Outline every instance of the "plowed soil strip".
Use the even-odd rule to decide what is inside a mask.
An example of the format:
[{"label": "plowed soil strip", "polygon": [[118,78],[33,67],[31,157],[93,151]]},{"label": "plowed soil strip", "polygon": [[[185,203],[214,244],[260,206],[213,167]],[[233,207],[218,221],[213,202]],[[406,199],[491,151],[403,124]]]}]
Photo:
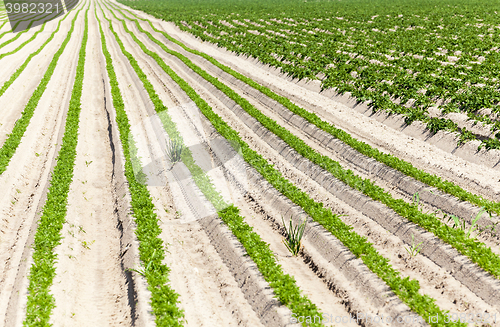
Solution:
[{"label": "plowed soil strip", "polygon": [[112,181],[113,167],[105,105],[103,95],[103,80],[101,66],[98,61],[102,58],[96,18],[91,15],[89,23],[89,33],[82,96],[85,100],[82,104],[79,139],[76,149],[75,172],[68,196],[68,210],[65,223],[61,233],[63,237],[61,244],[54,251],[58,258],[56,265],[56,275],[50,292],[54,295],[55,303],[51,321],[56,325],[64,326],[131,326],[132,322],[125,274],[122,268],[119,224],[114,214],[116,197]]}]

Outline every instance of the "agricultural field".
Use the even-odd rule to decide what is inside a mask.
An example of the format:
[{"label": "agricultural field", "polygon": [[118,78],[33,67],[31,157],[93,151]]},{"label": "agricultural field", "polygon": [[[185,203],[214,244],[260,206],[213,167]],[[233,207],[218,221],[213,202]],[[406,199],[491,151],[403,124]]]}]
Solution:
[{"label": "agricultural field", "polygon": [[499,4],[489,0],[348,1],[236,0],[82,0],[62,16],[13,34],[4,7],[0,7],[0,312],[0,326],[496,326],[500,326],[500,127],[499,58],[500,45]]}]

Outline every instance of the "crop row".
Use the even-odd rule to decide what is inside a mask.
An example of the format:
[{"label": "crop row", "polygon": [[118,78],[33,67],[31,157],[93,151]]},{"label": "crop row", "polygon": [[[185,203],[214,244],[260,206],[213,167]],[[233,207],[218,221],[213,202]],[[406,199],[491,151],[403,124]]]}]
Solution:
[{"label": "crop row", "polygon": [[313,112],[310,112],[298,106],[285,97],[279,95],[275,93],[268,88],[255,82],[251,79],[220,63],[216,60],[204,53],[189,48],[166,33],[155,28],[149,20],[143,20],[149,23],[152,29],[161,34],[170,41],[178,45],[187,51],[202,57],[222,70],[257,90],[286,107],[295,114],[305,119],[320,129],[337,138],[355,150],[364,155],[374,159],[402,173],[428,185],[435,187],[441,191],[451,195],[462,201],[467,201],[480,207],[485,207],[487,211],[496,213],[500,215],[500,203],[487,200],[482,197],[467,191],[455,184],[442,178],[424,171],[415,167],[410,163],[390,154],[384,153],[366,143],[356,139],[341,129],[323,120]]},{"label": "crop row", "polygon": [[[343,168],[338,162],[318,153],[293,134],[264,115],[254,107],[245,99],[240,97],[232,90],[197,67],[185,57],[166,48],[156,41],[168,53],[175,55],[183,61],[192,69],[241,105],[242,108],[255,118],[264,126],[283,140],[300,154],[329,172],[344,183],[392,209],[401,216],[419,225],[454,247],[460,252],[468,257],[474,262],[497,278],[500,276],[500,258],[482,243],[466,237],[464,230],[454,229],[444,224],[434,215],[426,214],[420,211],[416,205],[407,203],[402,200],[394,199],[390,194],[374,184],[368,179],[364,179]],[[498,210],[498,206],[488,201],[489,206]],[[144,31],[136,21],[139,30]],[[474,199],[480,200],[479,196]],[[469,193],[469,198],[473,195]]]},{"label": "crop row", "polygon": [[[76,155],[76,148],[78,141],[78,135],[79,117],[81,109],[81,100],[83,84],[86,49],[88,37],[88,16],[89,6],[86,11],[84,31],[75,78],[67,115],[65,129],[61,147],[57,159],[57,163],[53,171],[46,201],[39,221],[34,240],[33,264],[30,270],[28,292],[29,292],[26,313],[25,325],[30,326],[48,325],[51,312],[55,305],[55,301],[49,291],[55,275],[55,263],[57,256],[54,252],[54,248],[60,244],[62,227],[65,222],[69,189],[73,178],[73,172]],[[70,32],[65,42],[55,57],[55,64],[70,38]],[[50,75],[46,75],[46,81],[50,80]]]},{"label": "crop row", "polygon": [[[282,271],[267,243],[263,242],[258,234],[256,234],[248,224],[244,222],[244,218],[239,213],[239,209],[233,205],[227,204],[203,170],[195,163],[190,150],[186,148],[182,154],[182,161],[190,171],[196,184],[217,211],[220,217],[224,221],[231,231],[241,243],[250,257],[254,262],[281,302],[292,310],[291,311],[299,316],[322,316],[316,306],[306,297],[302,295],[293,278]],[[144,73],[131,54],[126,51],[121,41],[111,25],[111,20],[108,19],[111,31],[114,35],[123,53],[127,58],[141,80],[152,101],[157,112],[167,112],[167,115],[161,115],[164,127],[171,139],[176,139],[182,143],[182,137],[168,114],[168,110],[161,101]],[[129,34],[145,53],[152,57],[160,66],[188,95],[195,103],[207,105],[192,88],[164,63],[158,55],[148,50],[141,41],[136,38],[126,26],[125,21],[121,20],[125,31]],[[116,19],[120,19],[112,12]]]},{"label": "crop row", "polygon": [[[213,112],[206,102],[197,101],[197,105],[212,123],[215,128],[226,138],[237,142],[241,145],[244,158],[255,168],[277,189],[295,203],[299,205],[317,221],[341,240],[356,256],[361,257],[370,269],[376,273],[413,309],[423,316],[429,313],[442,314],[438,307],[434,305],[432,300],[426,296],[418,295],[418,282],[400,278],[398,273],[390,266],[387,259],[379,255],[373,247],[341,221],[338,217],[336,217],[320,203],[315,202],[305,193],[293,185],[287,180],[264,159],[250,148],[234,131]],[[135,19],[137,28],[147,35],[167,52],[181,59],[187,66],[221,90],[247,110],[250,106],[229,88],[212,77],[195,65],[188,59],[180,54],[168,49],[160,42],[153,39],[149,33],[144,31]]]},{"label": "crop row", "polygon": [[130,125],[113,65],[113,61],[107,46],[101,23],[97,15],[97,6],[94,13],[98,21],[101,39],[102,50],[106,60],[106,68],[110,82],[113,105],[116,112],[116,118],[125,161],[125,173],[129,186],[133,215],[137,226],[136,235],[140,243],[139,250],[140,258],[146,268],[144,274],[151,292],[151,305],[157,326],[182,326],[184,314],[178,307],[178,295],[168,284],[168,278],[169,268],[162,262],[165,256],[165,251],[162,239],[159,236],[161,232],[150,194],[146,186],[137,180],[133,168],[138,165],[137,148],[131,137]]},{"label": "crop row", "polygon": [[[54,55],[41,81],[26,105],[21,118],[17,120],[9,136],[0,149],[0,175],[4,172],[21,141],[22,138],[28,126],[40,99],[47,87],[48,83],[52,77],[59,58],[64,50],[70,38],[75,26],[75,22],[81,9],[80,9],[75,16],[72,21],[71,27],[65,39],[58,50]],[[40,53],[43,49],[53,38],[58,31],[60,27],[62,20],[60,20],[57,29],[53,32],[48,40],[36,51],[28,56],[24,63],[18,68],[10,78],[10,79],[3,84],[0,89],[0,97],[7,89],[19,76],[24,70],[33,57]]]},{"label": "crop row", "polygon": [[[214,10],[217,14],[207,12],[210,5],[194,14],[186,15],[186,10],[174,1],[166,5],[155,2],[122,2],[136,8],[143,9],[159,18],[176,22],[179,27],[205,40],[215,43],[239,54],[246,54],[277,67],[293,77],[315,79],[323,73],[322,88],[334,88],[340,93],[349,92],[359,100],[370,102],[375,110],[382,109],[395,113],[403,114],[408,124],[416,120],[423,121],[432,133],[442,130],[460,132],[460,144],[477,138],[475,134],[448,118],[429,116],[427,109],[438,101],[446,101],[437,107],[444,113],[465,111],[471,119],[489,124],[494,132],[500,127],[500,122],[493,121],[486,115],[478,113],[480,109],[489,108],[496,112],[500,98],[496,86],[497,69],[495,63],[498,56],[490,29],[494,28],[491,15],[478,27],[474,27],[475,17],[457,17],[465,8],[459,6],[455,16],[447,18],[453,26],[461,26],[461,30],[443,28],[442,17],[425,13],[426,18],[399,18],[392,12],[387,19],[383,9],[378,18],[359,17],[359,10],[343,4],[333,4],[331,10],[343,9],[341,19],[335,19],[327,9],[322,13],[317,12],[317,7],[307,4],[303,10],[285,12],[270,5],[273,10],[264,15],[261,11],[265,4],[257,4],[253,14],[250,10],[236,16],[224,10]],[[496,137],[485,139],[481,137],[481,145],[489,149],[500,147],[500,141]],[[449,60],[443,53],[449,50],[462,53],[456,64],[440,64]],[[264,26],[241,26],[248,20]],[[486,59],[481,63],[476,63],[478,55],[484,55],[486,50]],[[440,39],[427,43],[430,34]],[[479,29],[484,30],[484,38],[478,37]],[[396,5],[383,3],[390,9]],[[456,38],[467,41],[456,43]],[[289,4],[291,8],[301,5]],[[408,55],[416,52],[418,56]],[[438,11],[447,9],[439,7]]]}]

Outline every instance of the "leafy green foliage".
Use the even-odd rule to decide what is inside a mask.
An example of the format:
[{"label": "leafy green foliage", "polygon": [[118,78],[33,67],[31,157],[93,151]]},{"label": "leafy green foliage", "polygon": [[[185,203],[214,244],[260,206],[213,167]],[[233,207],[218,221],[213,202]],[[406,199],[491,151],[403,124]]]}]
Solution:
[{"label": "leafy green foliage", "polygon": [[[245,223],[243,218],[239,213],[239,209],[234,206],[226,204],[208,177],[195,162],[189,149],[185,148],[182,152],[182,161],[189,169],[196,184],[207,198],[214,206],[220,217],[244,247],[250,257],[256,264],[259,270],[270,285],[280,301],[298,315],[311,316],[322,316],[316,307],[306,296],[302,295],[293,277],[283,273],[281,266],[277,263],[273,253],[270,249],[268,244],[261,240],[260,236],[252,231],[252,227]],[[198,106],[203,105],[209,107],[190,86],[165,64],[158,55],[148,50],[127,27],[124,20],[121,20],[125,30],[141,48],[145,52],[156,60],[157,62],[190,97]],[[106,18],[110,24],[110,30],[114,35],[121,49],[122,53],[126,56],[139,77],[153,102],[156,112],[162,112],[167,110],[158,97],[144,73],[140,68],[134,58],[125,49],[121,41],[111,25],[111,20]],[[159,115],[165,129],[171,138],[176,138],[180,143],[182,139],[174,124],[168,115]],[[321,324],[313,324],[310,326],[321,326]]]},{"label": "leafy green foliage", "polygon": [[[399,273],[389,264],[389,260],[380,255],[373,246],[363,237],[352,231],[352,227],[347,225],[336,215],[319,203],[310,198],[308,194],[299,189],[289,181],[260,155],[249,147],[240,137],[238,133],[229,126],[212,109],[190,86],[160,60],[156,61],[196,104],[201,111],[209,120],[218,132],[226,139],[238,143],[244,159],[250,164],[274,187],[293,202],[298,205],[316,221],[338,238],[353,254],[362,259],[367,266],[391,287],[396,294],[415,311],[425,318],[438,315],[441,322],[444,318],[444,314],[429,296],[420,294],[418,281],[400,277]],[[232,90],[196,66],[186,57],[165,47],[162,43],[155,39],[134,20],[138,29],[159,45],[165,51],[180,58],[187,66],[221,90],[247,110],[265,120],[271,125],[271,120],[258,114],[256,109],[250,106]],[[122,21],[125,29],[147,54],[155,58],[154,54],[150,54],[140,41],[127,29]],[[456,322],[449,325],[464,326],[464,323]],[[299,144],[304,148],[303,142],[295,140],[294,144]],[[283,133],[289,132],[283,128],[276,127]],[[352,172],[342,172],[348,176],[353,176]],[[292,307],[292,312],[297,313]],[[261,271],[265,277],[267,274]],[[278,295],[282,293],[275,291]]]},{"label": "leafy green foliage", "polygon": [[[49,325],[50,314],[55,305],[55,300],[49,292],[55,273],[55,266],[56,255],[53,251],[55,247],[60,244],[62,228],[65,220],[69,188],[72,181],[78,138],[79,115],[81,110],[81,98],[83,86],[84,68],[88,35],[88,14],[89,8],[87,8],[85,16],[85,25],[81,48],[80,49],[76,75],[71,96],[64,134],[61,147],[51,179],[47,197],[34,239],[33,265],[31,267],[29,277],[28,296],[24,326],[45,326]],[[74,25],[73,21],[72,29],[68,32],[68,36],[51,63],[55,65],[70,38]],[[43,78],[52,76],[46,74]]]},{"label": "leafy green foliage", "polygon": [[[78,14],[76,14],[72,22],[71,28],[68,33],[66,38],[61,45],[60,49],[55,53],[41,81],[26,105],[21,117],[19,120],[17,120],[12,131],[0,149],[0,175],[4,172],[21,141],[24,134],[34,113],[35,109],[47,86],[53,74],[59,58],[64,50],[74,29],[75,24]],[[46,45],[50,42],[58,31],[62,20],[60,20],[56,29],[51,35],[49,39],[35,52],[29,55],[25,61],[10,78],[9,80],[4,83],[0,89],[0,97],[4,93],[9,86],[13,83],[26,67],[32,58],[41,52]]]}]

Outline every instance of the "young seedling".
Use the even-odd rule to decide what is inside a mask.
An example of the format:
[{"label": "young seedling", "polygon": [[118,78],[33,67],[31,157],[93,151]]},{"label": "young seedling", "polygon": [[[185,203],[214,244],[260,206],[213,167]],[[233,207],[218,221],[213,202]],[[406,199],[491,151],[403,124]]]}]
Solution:
[{"label": "young seedling", "polygon": [[293,227],[292,223],[292,219],[289,220],[289,228],[287,229],[283,216],[281,216],[282,220],[286,233],[286,238],[283,238],[283,242],[287,248],[292,254],[293,256],[297,256],[300,250],[301,246],[301,241],[305,228],[306,224],[306,220],[301,224]]},{"label": "young seedling", "polygon": [[166,151],[167,157],[172,165],[171,169],[176,163],[181,161],[181,156],[184,149],[184,145],[182,144],[182,140],[178,138],[174,138],[166,141]]},{"label": "young seedling", "polygon": [[89,167],[89,165],[94,161],[85,161],[86,166]]},{"label": "young seedling", "polygon": [[[153,260],[151,260],[145,267],[137,269],[131,268],[125,269],[128,271],[133,271],[146,278],[146,276],[149,272],[150,271]],[[155,257],[156,249],[153,251],[152,258],[152,259]]]},{"label": "young seedling", "polygon": [[91,245],[96,241],[89,242],[83,241],[82,244],[82,246],[86,249],[90,250],[90,245]]},{"label": "young seedling", "polygon": [[418,207],[420,200],[419,196],[419,192],[416,192],[413,196],[412,200],[412,204]]},{"label": "young seedling", "polygon": [[415,257],[422,249],[421,244],[424,242],[421,242],[417,244],[415,244],[414,234],[412,234],[412,242],[411,247],[405,247],[405,249],[409,254],[411,258]]},{"label": "young seedling", "polygon": [[[487,227],[483,229],[479,229],[477,225],[477,222],[485,211],[487,210],[483,207],[480,211],[476,216],[476,217],[472,219],[471,224],[471,226],[467,229],[466,225],[466,221],[463,219],[454,215],[449,215],[448,221],[447,222],[453,221],[453,228],[461,229],[465,234],[466,232],[466,238],[470,238],[474,239],[474,235],[473,237],[472,234],[474,231],[478,231],[477,237],[479,235],[483,232],[489,227],[492,227],[492,225],[488,226]],[[446,218],[447,214],[445,214]]]}]

